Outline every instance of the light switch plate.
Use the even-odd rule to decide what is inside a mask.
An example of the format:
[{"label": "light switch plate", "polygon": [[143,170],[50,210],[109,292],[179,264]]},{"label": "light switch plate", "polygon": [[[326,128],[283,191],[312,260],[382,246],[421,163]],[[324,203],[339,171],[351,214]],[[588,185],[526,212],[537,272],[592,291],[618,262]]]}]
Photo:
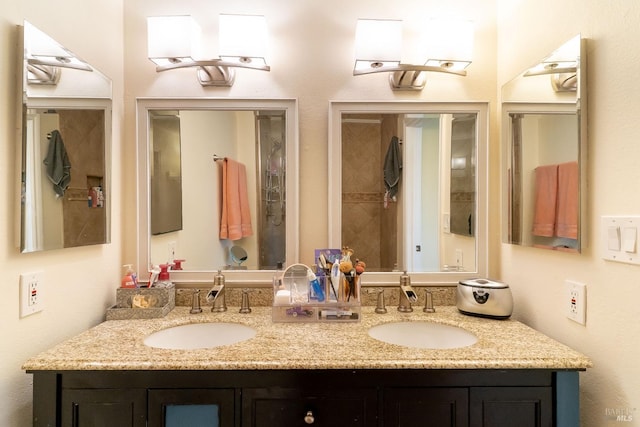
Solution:
[{"label": "light switch plate", "polygon": [[606,260],[640,265],[640,255],[637,242],[640,225],[640,216],[601,216],[602,243],[602,257]]}]

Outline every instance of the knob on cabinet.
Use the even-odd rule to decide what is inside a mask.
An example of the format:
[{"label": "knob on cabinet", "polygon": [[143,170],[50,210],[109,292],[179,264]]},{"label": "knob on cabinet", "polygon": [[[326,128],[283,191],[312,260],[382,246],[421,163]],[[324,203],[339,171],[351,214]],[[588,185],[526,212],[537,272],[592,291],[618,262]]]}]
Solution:
[{"label": "knob on cabinet", "polygon": [[313,424],[315,421],[315,419],[312,411],[307,411],[306,415],[304,418],[305,423],[308,424]]}]

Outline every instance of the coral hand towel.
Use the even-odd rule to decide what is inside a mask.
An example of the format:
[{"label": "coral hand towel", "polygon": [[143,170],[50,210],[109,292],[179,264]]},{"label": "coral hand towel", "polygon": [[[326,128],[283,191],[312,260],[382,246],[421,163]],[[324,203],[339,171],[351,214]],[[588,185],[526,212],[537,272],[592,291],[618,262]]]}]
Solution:
[{"label": "coral hand towel", "polygon": [[250,210],[248,198],[246,176],[246,169],[244,165],[231,159],[225,158],[223,164],[222,191],[222,207],[220,229],[220,239],[238,240],[253,234],[250,215]]},{"label": "coral hand towel", "polygon": [[558,194],[556,226],[556,236],[577,239],[578,237],[578,217],[579,207],[578,184],[578,162],[571,162],[558,165]]},{"label": "coral hand towel", "polygon": [[558,165],[548,165],[535,168],[535,207],[533,227],[532,233],[537,236],[553,237],[556,219],[557,188],[558,176]]}]

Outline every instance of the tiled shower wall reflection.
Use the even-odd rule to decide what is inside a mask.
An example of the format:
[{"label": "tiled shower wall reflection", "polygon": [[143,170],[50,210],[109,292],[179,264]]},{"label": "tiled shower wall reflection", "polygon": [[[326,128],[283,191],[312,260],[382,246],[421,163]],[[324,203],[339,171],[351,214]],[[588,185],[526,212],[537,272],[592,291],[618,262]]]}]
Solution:
[{"label": "tiled shower wall reflection", "polygon": [[[385,209],[383,201],[385,192],[383,166],[385,155],[392,137],[398,135],[398,115],[347,114],[343,116],[342,129],[342,244],[354,249],[354,256],[366,262],[368,271],[390,271],[402,262],[397,257],[397,223],[398,203],[390,202]],[[402,183],[400,183],[399,202],[402,190]]]}]

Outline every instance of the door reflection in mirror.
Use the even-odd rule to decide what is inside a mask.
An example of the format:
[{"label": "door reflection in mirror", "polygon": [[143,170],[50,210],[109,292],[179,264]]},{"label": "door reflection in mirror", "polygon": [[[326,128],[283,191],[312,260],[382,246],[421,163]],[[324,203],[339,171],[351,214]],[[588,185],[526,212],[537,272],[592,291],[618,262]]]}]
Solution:
[{"label": "door reflection in mirror", "polygon": [[[367,271],[455,271],[459,270],[476,271],[475,261],[476,159],[476,114],[401,114],[351,113],[342,115],[341,132],[342,147],[341,242],[355,251],[354,256],[367,262]],[[390,192],[389,177],[400,173],[398,186]],[[457,256],[461,252],[467,252],[466,263]],[[395,159],[397,148],[401,159]]]}]

